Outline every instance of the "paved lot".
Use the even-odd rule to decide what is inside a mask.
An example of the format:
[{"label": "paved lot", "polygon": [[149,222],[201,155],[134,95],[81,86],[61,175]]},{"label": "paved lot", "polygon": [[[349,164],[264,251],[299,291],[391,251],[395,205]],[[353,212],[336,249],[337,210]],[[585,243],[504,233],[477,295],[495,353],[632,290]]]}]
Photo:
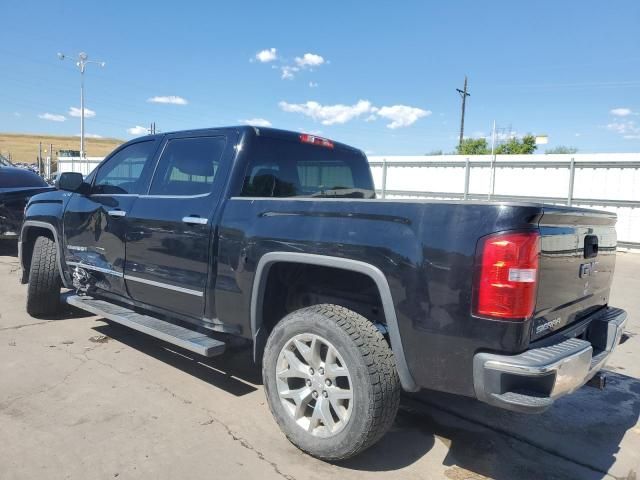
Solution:
[{"label": "paved lot", "polygon": [[636,479],[640,458],[640,255],[619,254],[612,304],[629,310],[628,337],[609,364],[609,385],[604,392],[585,387],[541,416],[529,416],[500,411],[467,399],[432,393],[406,398],[393,430],[377,445],[356,459],[338,464],[325,464],[301,453],[287,442],[272,420],[266,406],[258,372],[254,370],[247,352],[237,351],[216,359],[204,360],[90,316],[72,313],[59,320],[39,321],[24,313],[25,287],[18,284],[16,249],[6,244],[0,248],[0,479],[185,478],[254,478],[321,479],[334,478],[471,479],[569,478],[574,479]]}]

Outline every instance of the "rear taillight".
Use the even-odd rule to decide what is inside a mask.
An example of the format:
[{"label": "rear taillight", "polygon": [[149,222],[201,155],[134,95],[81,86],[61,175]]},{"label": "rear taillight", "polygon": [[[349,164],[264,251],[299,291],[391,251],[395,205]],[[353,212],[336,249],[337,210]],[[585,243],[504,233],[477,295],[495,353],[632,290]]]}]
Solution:
[{"label": "rear taillight", "polygon": [[299,138],[301,142],[321,146],[328,148],[334,148],[334,144],[331,140],[313,135],[307,134],[300,134]]},{"label": "rear taillight", "polygon": [[498,319],[523,320],[530,318],[533,314],[535,309],[538,272],[538,262],[540,249],[538,232],[521,232],[517,233],[502,233],[485,237],[479,244],[476,256],[476,276],[474,292],[474,315]]}]

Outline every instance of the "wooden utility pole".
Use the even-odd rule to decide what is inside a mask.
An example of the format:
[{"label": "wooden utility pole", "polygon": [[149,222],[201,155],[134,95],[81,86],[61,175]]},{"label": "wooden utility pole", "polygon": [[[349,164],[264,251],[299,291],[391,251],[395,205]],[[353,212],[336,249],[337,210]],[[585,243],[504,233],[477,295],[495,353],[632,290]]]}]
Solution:
[{"label": "wooden utility pole", "polygon": [[467,77],[465,74],[464,85],[463,89],[455,89],[460,95],[462,99],[461,125],[460,126],[459,146],[461,146],[463,141],[464,133],[465,108],[466,104],[466,97],[471,95],[467,90]]}]

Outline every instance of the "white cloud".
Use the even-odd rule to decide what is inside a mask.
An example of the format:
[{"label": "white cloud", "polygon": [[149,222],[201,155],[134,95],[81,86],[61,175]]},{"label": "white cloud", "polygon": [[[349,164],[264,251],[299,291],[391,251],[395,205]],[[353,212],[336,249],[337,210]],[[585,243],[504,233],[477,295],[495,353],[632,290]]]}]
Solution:
[{"label": "white cloud", "polygon": [[[76,107],[70,107],[68,113],[69,116],[76,117],[81,117],[81,109]],[[84,112],[85,118],[92,118],[96,116],[96,112],[92,110],[85,107]]]},{"label": "white cloud", "polygon": [[300,70],[298,67],[285,65],[281,67],[281,78],[284,79],[292,79],[294,78],[294,74]]},{"label": "white cloud", "polygon": [[306,103],[294,104],[283,101],[279,102],[279,106],[284,112],[300,113],[326,125],[342,124],[366,114],[364,121],[368,122],[375,121],[379,116],[392,121],[386,127],[393,129],[410,126],[421,118],[431,115],[431,111],[404,105],[385,106],[380,108],[373,106],[369,100],[359,100],[356,104],[352,105],[337,104],[333,105],[323,105],[315,101],[307,101]]},{"label": "white cloud", "polygon": [[295,57],[295,63],[301,68],[307,68],[319,66],[325,63],[325,59],[321,56],[316,54],[310,53],[306,53],[301,57]]},{"label": "white cloud", "polygon": [[318,87],[318,83],[316,82],[310,81],[309,84],[308,84],[310,88],[314,88]]},{"label": "white cloud", "polygon": [[[103,138],[103,136],[98,134],[88,133],[86,133],[84,134],[85,138],[91,138],[98,139]],[[79,133],[74,136],[79,137],[80,137],[80,135]]]},{"label": "white cloud", "polygon": [[58,114],[54,114],[46,112],[38,115],[38,118],[45,120],[53,121],[58,122],[64,122],[67,118],[63,115]]},{"label": "white cloud", "polygon": [[621,135],[625,139],[640,139],[640,126],[636,124],[636,122],[632,120],[626,121],[618,121],[610,123],[605,126],[606,129]]},{"label": "white cloud", "polygon": [[271,122],[263,118],[250,118],[252,119],[239,120],[244,124],[260,127],[268,127],[272,126]]},{"label": "white cloud", "polygon": [[180,96],[171,95],[169,96],[156,96],[148,98],[147,102],[151,103],[164,104],[183,105],[187,105],[188,101],[184,98]]},{"label": "white cloud", "polygon": [[[312,53],[306,53],[300,57],[295,57],[292,62],[278,56],[277,48],[270,48],[259,51],[250,60],[250,62],[270,63],[274,62],[277,64],[270,66],[274,69],[280,70],[282,79],[287,80],[293,79],[298,72],[320,66],[328,62],[320,55]],[[315,87],[318,83],[310,82],[310,87]]]},{"label": "white cloud", "polygon": [[262,63],[267,63],[273,61],[277,59],[277,52],[276,48],[271,48],[269,49],[265,49],[256,53],[255,58],[257,60]]},{"label": "white cloud", "polygon": [[127,131],[130,135],[145,135],[149,132],[147,127],[137,125],[134,127],[128,128]]},{"label": "white cloud", "polygon": [[610,110],[609,114],[616,116],[623,117],[631,115],[633,112],[628,108],[619,107],[621,108],[615,108]]},{"label": "white cloud", "polygon": [[371,113],[376,110],[368,100],[359,100],[356,104],[352,105],[334,104],[336,105],[323,105],[312,100],[302,104],[291,104],[284,101],[279,102],[279,106],[284,112],[300,113],[322,123],[324,125],[343,124],[363,114]]},{"label": "white cloud", "polygon": [[416,122],[420,118],[431,115],[431,111],[404,105],[395,105],[393,106],[385,106],[380,108],[377,112],[378,117],[379,116],[392,121],[386,126],[391,129],[395,129],[409,126]]}]

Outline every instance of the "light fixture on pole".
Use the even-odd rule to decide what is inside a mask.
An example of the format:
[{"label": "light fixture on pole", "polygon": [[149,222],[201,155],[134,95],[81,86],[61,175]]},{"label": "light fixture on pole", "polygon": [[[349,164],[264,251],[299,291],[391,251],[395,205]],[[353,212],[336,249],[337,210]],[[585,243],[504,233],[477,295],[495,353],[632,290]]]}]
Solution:
[{"label": "light fixture on pole", "polygon": [[[76,64],[80,71],[81,75],[81,82],[80,111],[81,122],[80,129],[81,127],[80,136],[80,157],[85,159],[84,136],[84,122],[85,118],[84,99],[84,73],[87,65],[91,63],[99,65],[100,67],[104,67],[106,63],[102,61],[101,62],[89,60],[88,55],[84,52],[80,52],[77,57]],[[66,55],[62,53],[57,53],[58,57],[61,61],[67,59]],[[89,174],[89,166],[87,162],[87,169],[86,174]]]}]

